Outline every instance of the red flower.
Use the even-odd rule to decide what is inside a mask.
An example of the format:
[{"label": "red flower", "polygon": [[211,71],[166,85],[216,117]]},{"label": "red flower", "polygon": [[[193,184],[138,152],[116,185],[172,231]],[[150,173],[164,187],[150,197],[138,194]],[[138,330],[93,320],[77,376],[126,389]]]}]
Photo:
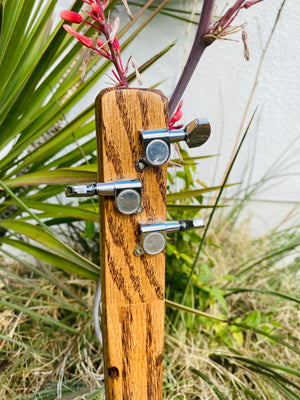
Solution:
[{"label": "red flower", "polygon": [[89,48],[93,47],[93,43],[91,39],[85,36],[80,34],[73,28],[69,25],[65,24],[63,26],[66,31],[72,35],[79,41],[84,45]]},{"label": "red flower", "polygon": [[115,38],[114,38],[113,43],[114,49],[118,52],[116,53],[120,53],[120,46],[119,41]]},{"label": "red flower", "polygon": [[60,12],[60,17],[63,19],[72,23],[81,24],[79,23],[83,22],[83,19],[81,15],[75,12],[67,10],[64,10]]},{"label": "red flower", "polygon": [[92,3],[91,6],[93,13],[98,14],[102,11],[101,10],[98,4],[96,3]]},{"label": "red flower", "polygon": [[252,6],[253,5],[258,4],[256,3],[263,1],[261,0],[253,0],[251,1],[246,1],[246,2],[243,6],[243,8],[247,9],[248,8]]},{"label": "red flower", "polygon": [[105,47],[105,43],[100,39],[98,37],[97,41],[97,45],[101,48],[104,48]]},{"label": "red flower", "polygon": [[96,40],[98,46],[101,50],[102,51],[98,51],[100,55],[101,55],[108,59],[111,59],[110,53],[106,50],[105,45],[105,44],[102,40],[98,38],[97,41]]},{"label": "red flower", "polygon": [[64,29],[85,46],[93,50],[113,63],[117,72],[112,71],[117,77],[118,83],[122,86],[128,87],[127,77],[126,75],[128,70],[124,71],[120,54],[120,45],[118,41],[115,37],[119,26],[119,17],[116,17],[113,24],[107,21],[104,13],[108,0],[81,0],[90,6],[85,12],[93,21],[87,20],[79,14],[73,11],[65,10],[60,13],[61,18],[72,23],[84,23],[90,26],[96,30],[97,34],[101,33],[105,36],[106,42],[105,44],[101,39],[97,39],[94,46],[92,39],[78,32],[70,25],[63,25]]},{"label": "red flower", "polygon": [[173,116],[169,119],[169,129],[178,129],[182,127],[182,125],[175,126],[175,123],[179,121],[182,117],[183,114],[182,113],[181,109],[183,105],[183,101],[181,100],[178,106],[176,111]]}]

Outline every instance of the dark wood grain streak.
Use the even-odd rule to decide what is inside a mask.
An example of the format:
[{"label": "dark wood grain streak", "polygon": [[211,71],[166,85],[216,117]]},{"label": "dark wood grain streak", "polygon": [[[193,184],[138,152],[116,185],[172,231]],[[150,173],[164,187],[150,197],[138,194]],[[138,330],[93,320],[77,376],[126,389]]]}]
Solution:
[{"label": "dark wood grain streak", "polygon": [[125,283],[125,279],[122,273],[122,270],[117,268],[116,264],[113,259],[111,253],[110,248],[108,245],[106,249],[107,253],[107,264],[109,268],[110,276],[111,274],[112,279],[119,291],[122,291],[124,298],[130,303],[132,303],[132,298],[129,293]]},{"label": "dark wood grain streak", "polygon": [[104,371],[106,386],[106,400],[162,400],[162,361],[164,334],[164,301],[165,257],[164,253],[153,256],[145,255],[138,257],[134,256],[134,249],[141,239],[138,227],[139,223],[159,222],[166,219],[166,185],[167,167],[149,168],[142,173],[137,172],[135,165],[143,150],[139,137],[139,130],[165,128],[168,121],[168,101],[159,91],[153,90],[116,88],[102,91],[96,100],[96,120],[98,163],[98,182],[108,182],[121,179],[140,179],[143,187],[142,204],[145,210],[139,215],[124,215],[115,209],[113,198],[104,198],[99,201],[100,209],[101,282],[102,288],[102,316]]},{"label": "dark wood grain streak", "polygon": [[156,276],[155,271],[152,264],[148,261],[148,257],[144,253],[141,257],[143,263],[145,274],[147,277],[151,285],[155,288],[155,292],[159,300],[164,300],[165,296],[164,295],[164,286],[161,285],[158,280]]},{"label": "dark wood grain streak", "polygon": [[145,297],[141,284],[141,279],[139,275],[136,271],[134,267],[134,255],[129,252],[128,244],[129,243],[125,242],[126,235],[122,228],[123,225],[122,222],[116,223],[117,220],[112,217],[112,215],[108,215],[109,229],[111,233],[113,241],[120,249],[123,252],[125,260],[130,272],[130,278],[133,285],[134,289],[138,294],[140,298],[144,303]]},{"label": "dark wood grain streak", "polygon": [[131,333],[132,323],[132,319],[133,317],[130,309],[126,308],[122,308],[120,312],[120,319],[122,330],[122,377],[123,393],[126,393],[126,400],[134,400],[133,395],[132,388],[130,382],[131,369],[135,367],[131,365],[131,355],[133,343],[132,332]]}]

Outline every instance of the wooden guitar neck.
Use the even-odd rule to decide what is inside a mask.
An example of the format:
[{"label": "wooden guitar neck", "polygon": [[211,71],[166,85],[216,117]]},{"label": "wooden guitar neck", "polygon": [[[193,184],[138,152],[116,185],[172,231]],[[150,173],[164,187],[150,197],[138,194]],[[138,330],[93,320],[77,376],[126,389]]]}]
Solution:
[{"label": "wooden guitar neck", "polygon": [[99,182],[108,182],[132,179],[139,179],[142,184],[142,214],[123,215],[115,206],[113,199],[109,197],[99,197],[100,205],[100,236],[102,300],[102,323],[105,377],[106,387],[106,400],[162,400],[162,370],[164,331],[164,322],[165,252],[154,255],[144,254],[139,258],[133,253],[140,240],[139,223],[158,222],[166,219],[166,197],[167,169],[166,165],[156,168],[149,168],[142,172],[137,171],[136,164],[143,151],[139,131],[166,128],[168,121],[168,101],[159,91],[151,90],[115,88],[102,91],[96,99],[96,118]]}]

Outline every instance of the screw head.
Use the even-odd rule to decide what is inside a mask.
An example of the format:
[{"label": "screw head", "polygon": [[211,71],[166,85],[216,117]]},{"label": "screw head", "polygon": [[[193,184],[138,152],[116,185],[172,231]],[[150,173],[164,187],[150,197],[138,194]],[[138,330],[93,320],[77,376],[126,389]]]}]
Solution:
[{"label": "screw head", "polygon": [[137,245],[134,251],[134,255],[138,257],[145,253],[144,249],[139,245]]}]

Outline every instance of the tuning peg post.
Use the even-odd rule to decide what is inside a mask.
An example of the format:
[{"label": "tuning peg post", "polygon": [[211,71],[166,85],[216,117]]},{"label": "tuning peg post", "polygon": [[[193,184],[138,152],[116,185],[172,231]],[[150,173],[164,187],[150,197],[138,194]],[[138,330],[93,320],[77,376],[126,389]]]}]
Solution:
[{"label": "tuning peg post", "polygon": [[205,119],[199,119],[199,118],[190,122],[184,129],[176,130],[168,130],[168,129],[145,131],[141,131],[141,135],[144,148],[145,157],[140,157],[136,165],[137,169],[141,172],[150,165],[155,166],[159,166],[167,162],[170,156],[170,143],[185,141],[189,148],[199,147],[207,141],[211,132],[211,127],[209,121]]},{"label": "tuning peg post", "polygon": [[202,228],[205,226],[204,219],[199,219],[188,220],[174,221],[169,221],[152,224],[140,224],[140,230],[141,234],[142,244],[137,246],[134,252],[136,256],[141,256],[144,252],[150,255],[154,255],[158,254],[164,250],[166,246],[166,239],[167,233],[182,231],[192,230]]},{"label": "tuning peg post", "polygon": [[142,183],[138,180],[127,180],[125,181],[118,181],[106,183],[95,183],[87,185],[78,185],[66,186],[65,193],[67,197],[87,197],[95,195],[108,196],[115,196],[115,201],[116,207],[121,213],[126,214],[132,214],[136,213],[138,214],[142,212],[141,202],[142,196]]}]

